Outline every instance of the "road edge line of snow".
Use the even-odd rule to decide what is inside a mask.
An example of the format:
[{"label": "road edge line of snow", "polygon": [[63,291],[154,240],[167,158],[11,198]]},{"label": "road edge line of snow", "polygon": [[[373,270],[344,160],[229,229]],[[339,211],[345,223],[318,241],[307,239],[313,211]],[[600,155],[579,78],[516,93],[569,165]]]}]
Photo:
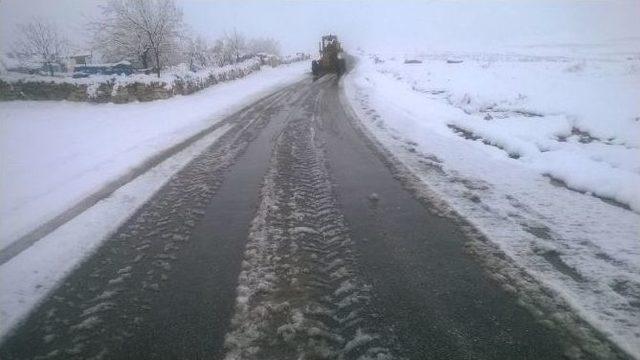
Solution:
[{"label": "road edge line of snow", "polygon": [[631,358],[636,358],[607,333],[598,329],[580,315],[579,311],[557,291],[543,282],[527,269],[520,266],[494,242],[476,226],[471,221],[467,220],[415,173],[411,168],[389,150],[363,122],[363,118],[350,99],[346,88],[351,74],[347,74],[340,82],[340,100],[356,132],[360,134],[365,142],[405,188],[434,215],[448,218],[459,226],[470,240],[469,247],[470,254],[478,259],[491,277],[507,292],[512,294],[518,298],[518,303],[525,308],[539,321],[549,327],[563,329],[569,340],[580,345],[581,349],[576,349],[575,345],[568,344],[569,351],[566,355],[570,358],[580,357],[580,352],[585,351],[599,358],[610,358],[622,353]]}]

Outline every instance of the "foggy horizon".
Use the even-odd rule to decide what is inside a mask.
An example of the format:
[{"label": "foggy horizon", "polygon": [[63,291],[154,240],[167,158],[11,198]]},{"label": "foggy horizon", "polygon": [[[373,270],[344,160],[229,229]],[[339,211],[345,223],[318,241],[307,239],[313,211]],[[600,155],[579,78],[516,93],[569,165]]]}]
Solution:
[{"label": "foggy horizon", "polygon": [[[182,8],[185,22],[193,35],[200,35],[210,41],[235,30],[248,37],[270,37],[279,41],[283,53],[287,54],[302,51],[315,53],[318,36],[330,33],[339,34],[347,49],[358,47],[401,51],[428,50],[452,50],[563,43],[587,43],[620,39],[640,36],[640,26],[633,18],[640,10],[640,3],[632,1],[603,2],[597,1],[576,2],[568,1],[525,2],[421,1],[405,1],[389,3],[378,1],[275,1],[215,1],[181,0],[176,3]],[[20,1],[10,0],[0,2],[1,43],[3,52],[10,51],[17,24],[26,22],[35,17],[43,18],[59,25],[76,50],[86,49],[89,37],[84,24],[100,15],[99,0],[82,1],[64,0],[53,3],[43,0]]]}]

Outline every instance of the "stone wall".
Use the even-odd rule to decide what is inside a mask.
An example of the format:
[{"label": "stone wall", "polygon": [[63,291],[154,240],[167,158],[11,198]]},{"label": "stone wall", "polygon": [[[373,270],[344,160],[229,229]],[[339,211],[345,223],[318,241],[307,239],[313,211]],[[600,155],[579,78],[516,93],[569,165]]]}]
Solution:
[{"label": "stone wall", "polygon": [[163,81],[129,82],[124,84],[113,79],[93,84],[79,82],[72,82],[30,79],[12,79],[0,78],[0,100],[58,100],[79,101],[103,103],[109,102],[118,103],[125,103],[135,101],[150,101],[169,98],[176,95],[188,95],[218,83],[242,78],[260,69],[260,62],[253,62],[247,66],[233,68],[223,71],[210,73],[205,77],[196,77],[174,78],[169,85]]}]

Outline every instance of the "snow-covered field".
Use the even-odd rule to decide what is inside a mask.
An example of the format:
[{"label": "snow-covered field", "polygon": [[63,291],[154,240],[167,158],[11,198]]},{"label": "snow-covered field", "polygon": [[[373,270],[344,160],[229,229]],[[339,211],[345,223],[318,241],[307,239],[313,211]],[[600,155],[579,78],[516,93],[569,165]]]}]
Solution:
[{"label": "snow-covered field", "polygon": [[[512,48],[493,52],[463,53],[374,53],[360,52],[357,67],[343,82],[347,97],[370,132],[431,189],[435,191],[463,216],[467,218],[519,265],[571,305],[580,315],[631,354],[640,358],[640,41],[629,39],[609,44],[567,45]],[[422,63],[404,63],[416,59]]]},{"label": "snow-covered field", "polygon": [[114,104],[97,104],[45,101],[17,101],[0,103],[0,162],[3,174],[0,180],[0,250],[19,238],[138,165],[155,154],[214,124],[253,99],[297,80],[307,71],[308,62],[301,62],[275,68],[265,68],[242,79],[217,85],[194,94],[146,103]]}]

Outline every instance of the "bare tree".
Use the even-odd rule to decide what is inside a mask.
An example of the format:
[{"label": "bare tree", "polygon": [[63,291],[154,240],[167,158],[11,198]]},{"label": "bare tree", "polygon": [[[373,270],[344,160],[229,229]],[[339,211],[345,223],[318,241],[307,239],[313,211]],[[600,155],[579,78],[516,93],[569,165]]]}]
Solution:
[{"label": "bare tree", "polygon": [[269,38],[255,38],[247,41],[245,37],[234,29],[232,34],[227,33],[222,37],[216,40],[214,45],[210,50],[214,55],[215,62],[220,66],[237,63],[247,55],[255,55],[259,53],[263,53],[280,56],[280,45],[275,39]]},{"label": "bare tree", "polygon": [[234,63],[236,59],[236,55],[233,48],[230,44],[230,39],[226,36],[216,40],[213,49],[214,57],[218,65],[218,66],[222,66]]},{"label": "bare tree", "polygon": [[94,35],[94,44],[103,48],[105,52],[112,54],[134,56],[142,62],[143,67],[147,67],[149,62],[153,62],[158,77],[166,60],[171,58],[172,53],[176,52],[179,46],[179,41],[184,30],[183,18],[181,9],[177,7],[174,0],[110,0],[106,5],[102,6],[102,18],[91,24]]},{"label": "bare tree", "polygon": [[101,54],[103,59],[110,62],[116,62],[124,59],[137,61],[144,68],[149,68],[151,61],[151,48],[148,42],[141,32],[131,31],[126,27],[112,22],[101,22],[94,22],[90,24],[90,29],[93,33],[93,46]]},{"label": "bare tree", "polygon": [[40,19],[34,18],[31,22],[18,25],[18,35],[13,45],[15,53],[23,60],[32,59],[37,56],[52,76],[54,72],[53,64],[61,62],[67,50],[68,44],[66,39],[55,24]]},{"label": "bare tree", "polygon": [[280,45],[278,41],[274,39],[270,38],[254,38],[249,41],[248,48],[250,52],[254,54],[260,53],[264,53],[280,56]]},{"label": "bare tree", "polygon": [[247,50],[245,37],[241,33],[240,35],[234,27],[233,33],[229,35],[225,35],[226,39],[226,42],[235,58],[234,62],[238,62],[242,54]]},{"label": "bare tree", "polygon": [[187,60],[189,64],[190,69],[207,67],[211,63],[210,49],[208,44],[206,40],[200,36],[195,37],[185,38],[184,45],[185,49],[183,50]]},{"label": "bare tree", "polygon": [[240,61],[241,57],[245,55],[248,50],[245,37],[234,29],[232,34],[227,33],[222,37],[216,40],[212,49],[215,59],[219,66],[236,63]]}]

